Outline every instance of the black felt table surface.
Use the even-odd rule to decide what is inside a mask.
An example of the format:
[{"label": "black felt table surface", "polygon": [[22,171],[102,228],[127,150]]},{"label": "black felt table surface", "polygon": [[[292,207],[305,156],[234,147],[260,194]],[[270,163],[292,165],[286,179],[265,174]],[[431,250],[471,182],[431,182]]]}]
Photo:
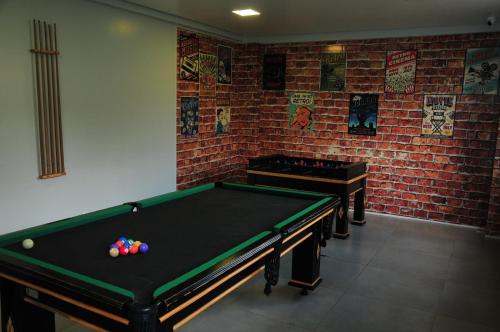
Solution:
[{"label": "black felt table surface", "polygon": [[[267,230],[271,230],[274,225],[313,204],[317,199],[298,198],[222,188],[215,188],[172,201],[146,208],[137,213],[130,213],[101,220],[73,228],[34,238],[35,246],[29,250],[23,249],[21,243],[15,243],[6,248],[90,277],[115,285],[133,292],[137,298],[148,298],[156,288],[176,278],[258,234]],[[147,254],[130,255],[111,258],[108,253],[110,244],[114,243],[121,236],[148,243],[150,250]]]}]

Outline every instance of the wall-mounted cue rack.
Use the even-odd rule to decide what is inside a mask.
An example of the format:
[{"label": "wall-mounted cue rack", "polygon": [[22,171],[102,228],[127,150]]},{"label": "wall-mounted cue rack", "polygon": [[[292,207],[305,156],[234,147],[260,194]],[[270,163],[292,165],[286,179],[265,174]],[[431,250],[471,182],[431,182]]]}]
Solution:
[{"label": "wall-mounted cue rack", "polygon": [[45,179],[65,175],[63,144],[61,120],[61,110],[58,59],[59,54],[57,42],[57,38],[56,25],[43,22],[37,20],[33,20],[33,47],[31,51],[34,57],[34,63],[36,95],[36,102],[38,123],[39,153],[39,179]]}]

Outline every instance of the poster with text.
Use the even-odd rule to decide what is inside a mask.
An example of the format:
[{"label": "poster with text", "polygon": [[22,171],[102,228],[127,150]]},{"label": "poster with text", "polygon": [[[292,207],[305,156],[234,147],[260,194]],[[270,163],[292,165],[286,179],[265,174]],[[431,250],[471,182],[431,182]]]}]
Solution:
[{"label": "poster with text", "polygon": [[217,106],[216,109],[216,134],[223,134],[227,132],[228,132],[230,123],[230,106],[226,105],[227,106]]},{"label": "poster with text", "polygon": [[232,84],[232,48],[220,45],[218,47],[218,84]]},{"label": "poster with text", "polygon": [[465,62],[465,69],[463,87],[463,94],[499,94],[500,66],[500,48],[475,48],[473,49],[468,49]]},{"label": "poster with text", "polygon": [[345,91],[345,82],[346,60],[346,53],[322,53],[320,56],[321,63],[320,86],[320,91]]},{"label": "poster with text", "polygon": [[263,90],[284,90],[286,85],[285,77],[286,73],[286,54],[265,54],[263,62]]},{"label": "poster with text", "polygon": [[179,79],[189,81],[199,81],[199,39],[193,36],[180,35],[179,40]]},{"label": "poster with text", "polygon": [[199,76],[200,74],[199,95],[202,96],[216,96],[217,69],[217,58],[215,55],[203,53],[200,53],[200,67]]},{"label": "poster with text", "polygon": [[192,136],[198,134],[199,130],[199,97],[181,97],[181,134],[184,136]]},{"label": "poster with text", "polygon": [[304,92],[299,92],[290,94],[289,99],[289,128],[293,129],[297,129],[306,130],[310,132],[313,130],[313,123],[314,101],[314,93]]},{"label": "poster with text", "polygon": [[386,60],[386,70],[385,93],[403,93],[410,94],[415,92],[415,81],[417,50],[407,50],[405,51],[392,51],[387,53]]},{"label": "poster with text", "polygon": [[377,128],[378,106],[378,94],[350,94],[349,114],[348,133],[351,134],[375,136]]},{"label": "poster with text", "polygon": [[424,101],[422,127],[421,135],[424,137],[445,138],[453,137],[454,119],[455,115],[456,95],[424,95]]}]

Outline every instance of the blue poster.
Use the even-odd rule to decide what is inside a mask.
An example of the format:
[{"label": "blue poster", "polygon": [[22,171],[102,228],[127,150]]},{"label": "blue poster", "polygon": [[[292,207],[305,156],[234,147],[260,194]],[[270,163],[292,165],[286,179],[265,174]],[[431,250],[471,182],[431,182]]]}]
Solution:
[{"label": "blue poster", "polygon": [[181,134],[184,136],[190,136],[198,134],[199,120],[199,97],[181,97]]},{"label": "blue poster", "polygon": [[349,115],[348,134],[375,136],[377,127],[378,105],[378,94],[350,94]]}]

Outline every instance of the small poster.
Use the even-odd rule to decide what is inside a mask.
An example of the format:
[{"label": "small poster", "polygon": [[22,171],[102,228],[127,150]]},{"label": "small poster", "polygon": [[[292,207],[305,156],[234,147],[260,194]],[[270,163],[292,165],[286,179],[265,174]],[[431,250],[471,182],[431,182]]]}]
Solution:
[{"label": "small poster", "polygon": [[232,84],[232,48],[220,45],[218,47],[218,84]]},{"label": "small poster", "polygon": [[350,94],[349,115],[348,134],[376,136],[378,110],[378,94]]},{"label": "small poster", "polygon": [[320,86],[320,91],[345,91],[345,82],[346,60],[346,53],[322,53],[320,56],[321,63]]},{"label": "small poster", "polygon": [[403,93],[410,94],[415,92],[415,81],[417,50],[407,50],[405,51],[392,51],[387,53],[386,60],[386,72],[385,93]]},{"label": "small poster", "polygon": [[199,130],[199,97],[181,97],[181,134],[184,136],[192,136],[198,134]]},{"label": "small poster", "polygon": [[224,106],[217,106],[216,111],[216,134],[223,134],[227,132],[228,132],[229,128],[230,120],[230,107],[231,106],[228,105]]},{"label": "small poster", "polygon": [[304,92],[298,92],[290,94],[289,99],[289,128],[296,129],[306,130],[310,133],[313,129],[313,123],[314,101],[314,93]]},{"label": "small poster", "polygon": [[444,138],[453,137],[454,117],[455,115],[456,95],[424,95],[424,101],[422,127],[421,135],[425,137]]},{"label": "small poster", "polygon": [[263,64],[263,90],[284,90],[286,85],[285,77],[286,71],[286,54],[265,54]]},{"label": "small poster", "polygon": [[200,69],[199,73],[200,77],[199,94],[201,96],[216,96],[217,69],[217,58],[215,55],[203,53],[200,53]]},{"label": "small poster", "polygon": [[463,90],[463,94],[499,94],[500,66],[500,48],[476,48],[474,49],[468,49],[466,57]]},{"label": "small poster", "polygon": [[180,57],[179,72],[179,79],[189,81],[198,81],[199,77],[199,39],[193,36],[180,35],[179,40],[179,53]]}]

